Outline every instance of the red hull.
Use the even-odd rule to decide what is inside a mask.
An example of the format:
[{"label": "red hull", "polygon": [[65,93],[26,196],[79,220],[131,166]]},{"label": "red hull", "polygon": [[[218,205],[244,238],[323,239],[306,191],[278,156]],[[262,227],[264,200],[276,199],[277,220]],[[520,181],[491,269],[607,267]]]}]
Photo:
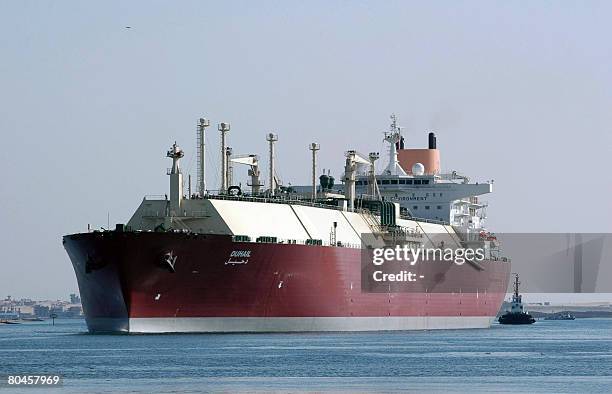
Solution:
[{"label": "red hull", "polygon": [[[419,271],[427,277],[444,276],[445,282],[438,285],[435,292],[420,292],[380,294],[366,293],[361,291],[361,250],[337,247],[235,242],[228,236],[169,233],[127,233],[105,232],[64,236],[64,245],[72,261],[78,281],[84,308],[90,330],[130,331],[129,319],[152,318],[311,318],[388,317],[484,317],[492,320],[497,313],[506,293],[511,264],[497,261],[482,261],[484,270],[479,271],[468,265],[423,265]],[[162,262],[164,254],[171,251],[177,259],[173,270]],[[251,251],[248,258],[230,258],[232,251]],[[107,328],[101,322],[105,319],[115,322]],[[227,263],[232,261],[249,260],[242,264]]]}]

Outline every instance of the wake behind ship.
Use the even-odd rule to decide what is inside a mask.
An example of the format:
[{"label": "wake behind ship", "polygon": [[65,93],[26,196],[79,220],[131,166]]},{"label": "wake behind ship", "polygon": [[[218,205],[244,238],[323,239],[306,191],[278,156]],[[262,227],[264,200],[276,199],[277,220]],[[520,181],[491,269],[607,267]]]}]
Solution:
[{"label": "wake behind ship", "polygon": [[[210,124],[203,118],[198,125],[198,180],[196,193],[184,193],[180,162],[184,152],[175,143],[167,154],[172,161],[169,196],[146,197],[126,225],[118,224],[114,231],[100,230],[64,236],[63,240],[77,277],[88,327],[91,332],[161,333],[166,332],[260,332],[443,329],[490,327],[504,299],[509,279],[510,262],[502,256],[496,238],[484,229],[485,205],[476,197],[492,191],[492,183],[470,183],[468,178],[455,172],[441,174],[435,134],[430,133],[428,149],[405,149],[403,135],[394,118],[383,139],[389,144],[388,163],[382,172],[375,171],[379,153],[346,152],[342,185],[335,185],[332,175],[322,174],[319,187],[315,184],[317,144],[312,143],[312,185],[284,187],[276,175],[274,153],[277,135],[266,135],[270,146],[268,188],[263,188],[257,155],[234,155],[225,143],[230,124],[221,123],[221,186],[216,194],[205,187],[205,130]],[[415,247],[446,245],[456,249],[478,246],[487,252],[484,260],[476,264],[455,265],[419,264],[416,272],[422,279],[411,292],[367,292],[363,287],[362,252],[372,248],[368,240],[372,237],[400,236]],[[231,180],[235,165],[247,165],[251,190],[247,192]]]}]

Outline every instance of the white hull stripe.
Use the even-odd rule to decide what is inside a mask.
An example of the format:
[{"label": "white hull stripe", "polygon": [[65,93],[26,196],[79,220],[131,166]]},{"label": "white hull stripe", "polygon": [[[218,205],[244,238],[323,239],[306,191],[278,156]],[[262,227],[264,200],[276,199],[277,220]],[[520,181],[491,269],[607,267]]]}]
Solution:
[{"label": "white hull stripe", "polygon": [[131,318],[127,321],[106,321],[106,319],[90,319],[88,324],[91,331],[128,331],[132,333],[232,332],[290,332],[343,331],[378,331],[401,330],[456,329],[481,328],[488,328],[495,318],[488,316],[475,317],[471,316],[425,317],[416,316],[414,317],[273,317],[268,318],[260,317],[247,318],[233,317],[216,318],[212,317],[176,318]]}]

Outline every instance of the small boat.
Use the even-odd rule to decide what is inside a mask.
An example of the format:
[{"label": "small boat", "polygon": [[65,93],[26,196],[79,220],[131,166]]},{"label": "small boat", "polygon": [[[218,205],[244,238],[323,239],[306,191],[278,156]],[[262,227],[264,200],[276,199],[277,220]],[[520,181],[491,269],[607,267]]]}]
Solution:
[{"label": "small boat", "polygon": [[531,324],[535,323],[535,319],[528,313],[524,309],[522,302],[522,298],[519,292],[519,278],[518,274],[515,274],[514,293],[512,299],[511,307],[509,311],[500,316],[498,320],[500,324],[510,324],[514,325],[525,324]]},{"label": "small boat", "polygon": [[544,320],[575,320],[575,316],[573,315],[569,312],[563,312],[561,313],[555,313],[551,315],[546,316]]},{"label": "small boat", "polygon": [[20,324],[20,322],[7,320],[3,320],[5,321],[0,321],[0,323],[5,324]]}]

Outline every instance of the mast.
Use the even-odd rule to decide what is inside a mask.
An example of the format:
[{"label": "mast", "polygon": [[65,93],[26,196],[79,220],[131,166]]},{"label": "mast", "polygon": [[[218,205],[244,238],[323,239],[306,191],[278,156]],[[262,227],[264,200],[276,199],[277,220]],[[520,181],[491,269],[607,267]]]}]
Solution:
[{"label": "mast", "polygon": [[232,149],[231,147],[226,147],[225,153],[226,157],[226,179],[227,187],[231,186],[233,183],[233,168],[231,163]]},{"label": "mast", "polygon": [[206,188],[205,181],[205,128],[210,126],[210,121],[205,118],[200,118],[198,126],[198,136],[197,140],[198,144],[197,157],[198,162],[197,173],[197,189],[200,197],[204,196]]},{"label": "mast", "polygon": [[391,118],[392,122],[390,126],[390,131],[384,133],[384,139],[389,145],[389,161],[387,167],[383,173],[387,175],[407,175],[403,169],[399,164],[397,151],[398,147],[402,140],[401,132],[401,128],[397,124],[397,117],[392,113]]},{"label": "mast", "polygon": [[518,273],[515,273],[514,293],[514,296],[517,300],[519,297],[519,286],[520,282],[519,281],[519,277]]},{"label": "mast", "polygon": [[230,123],[223,122],[218,125],[218,129],[221,133],[221,181],[220,194],[226,193],[227,187],[227,166],[228,166],[226,154],[226,135],[228,131],[229,133],[230,127]]},{"label": "mast", "polygon": [[184,155],[184,153],[180,147],[175,142],[167,153],[167,157],[172,158],[173,164],[171,169],[168,174],[170,177],[170,216],[174,216],[179,214],[182,205],[183,189],[182,174],[180,168],[180,160]]},{"label": "mast", "polygon": [[312,198],[313,202],[316,201],[316,152],[321,149],[320,148],[319,144],[314,142],[310,144],[309,148],[312,152]]},{"label": "mast", "polygon": [[266,138],[269,143],[269,178],[270,196],[274,196],[276,189],[276,183],[274,175],[275,171],[274,154],[274,144],[278,139],[277,134],[269,133]]},{"label": "mast", "polygon": [[380,195],[378,187],[376,180],[375,165],[375,161],[379,159],[380,155],[378,152],[370,152],[368,157],[371,163],[370,167],[368,184],[369,182],[370,195],[374,197],[374,196],[378,196],[380,200]]}]

